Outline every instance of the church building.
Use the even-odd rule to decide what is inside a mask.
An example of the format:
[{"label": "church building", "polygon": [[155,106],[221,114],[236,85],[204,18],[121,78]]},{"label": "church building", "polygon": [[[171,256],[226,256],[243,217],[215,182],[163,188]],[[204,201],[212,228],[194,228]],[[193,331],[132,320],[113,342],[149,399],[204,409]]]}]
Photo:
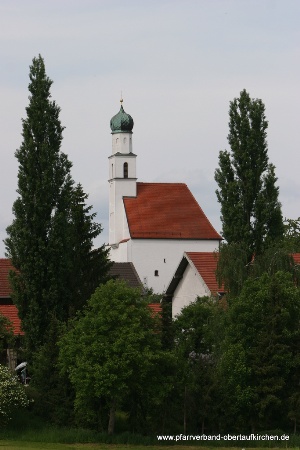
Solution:
[{"label": "church building", "polygon": [[182,257],[185,252],[212,252],[217,249],[222,238],[213,227],[185,183],[153,183],[137,182],[136,163],[137,154],[133,153],[132,131],[134,124],[132,117],[125,112],[121,101],[121,107],[119,112],[111,119],[110,124],[112,136],[112,153],[109,157],[109,243],[111,260],[117,262],[132,262],[141,280],[145,287],[152,288],[155,293],[163,293],[171,280]]}]

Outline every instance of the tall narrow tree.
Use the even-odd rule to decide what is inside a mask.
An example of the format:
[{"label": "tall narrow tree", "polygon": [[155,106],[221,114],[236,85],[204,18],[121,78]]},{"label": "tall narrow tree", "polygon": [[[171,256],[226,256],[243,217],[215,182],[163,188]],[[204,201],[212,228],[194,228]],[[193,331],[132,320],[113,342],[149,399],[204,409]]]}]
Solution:
[{"label": "tall narrow tree", "polygon": [[[80,186],[75,188],[70,172],[72,165],[65,154],[60,151],[63,128],[59,119],[60,108],[51,99],[50,89],[52,82],[46,74],[43,57],[34,58],[30,69],[29,104],[26,109],[27,117],[23,121],[23,142],[15,154],[19,163],[18,182],[18,197],[13,206],[14,218],[13,222],[7,229],[8,237],[5,242],[7,253],[17,271],[12,276],[14,300],[18,308],[26,338],[29,352],[34,352],[45,342],[48,328],[53,317],[57,320],[66,320],[70,313],[72,299],[76,297],[76,310],[78,304],[79,284],[73,283],[76,278],[84,288],[83,276],[88,266],[87,259],[93,260],[92,241],[101,231],[101,227],[93,224],[94,216],[89,213],[90,208],[85,205],[86,196]],[[100,251],[103,257],[102,264],[98,266],[97,286],[100,277],[107,270],[106,253],[103,247]],[[85,256],[80,251],[81,266],[74,256],[80,250],[84,248]],[[75,297],[73,289],[78,289]]]},{"label": "tall narrow tree", "polygon": [[215,179],[219,187],[216,192],[218,200],[221,205],[221,217],[223,229],[223,235],[228,244],[234,243],[239,244],[245,249],[248,255],[248,262],[251,261],[253,253],[259,254],[270,244],[283,236],[283,222],[280,204],[278,200],[279,189],[276,185],[275,167],[268,160],[267,136],[266,132],[268,125],[265,115],[265,107],[260,99],[252,99],[244,89],[239,98],[235,98],[230,104],[229,117],[230,115],[228,141],[232,151],[221,151],[219,157],[219,167],[215,173]]}]

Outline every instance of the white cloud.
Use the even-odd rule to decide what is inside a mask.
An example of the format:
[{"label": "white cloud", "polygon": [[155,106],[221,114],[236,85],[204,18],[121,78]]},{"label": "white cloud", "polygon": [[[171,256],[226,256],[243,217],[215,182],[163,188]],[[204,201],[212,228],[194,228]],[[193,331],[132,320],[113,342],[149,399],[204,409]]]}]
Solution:
[{"label": "white cloud", "polygon": [[218,151],[227,147],[229,101],[236,97],[243,88],[247,89],[252,97],[262,98],[265,104],[269,127],[268,139],[270,160],[275,164],[280,186],[284,214],[290,217],[300,216],[297,195],[299,191],[298,108],[300,93],[298,86],[300,68],[298,20],[300,9],[299,0],[254,0],[250,2],[246,0],[154,0],[150,2],[137,1],[80,0],[12,0],[0,4],[0,29],[2,70],[0,74],[1,165],[0,190],[0,235],[11,220],[11,206],[16,197],[17,167],[14,152],[21,142],[21,117],[25,117],[29,66],[33,57],[41,53],[45,59],[47,75],[54,80],[52,96],[62,108],[61,121],[66,127],[62,149],[74,164],[72,172],[76,182],[81,182],[98,212],[98,220],[107,224],[108,197],[107,174],[107,158],[111,151],[110,118],[118,111],[120,91],[123,90],[125,110],[133,116],[135,123],[133,139],[134,150],[138,156],[137,164],[139,181],[157,180],[173,174],[172,181],[182,181],[187,183],[209,218],[219,231],[219,206],[216,201],[213,175],[218,163]]}]

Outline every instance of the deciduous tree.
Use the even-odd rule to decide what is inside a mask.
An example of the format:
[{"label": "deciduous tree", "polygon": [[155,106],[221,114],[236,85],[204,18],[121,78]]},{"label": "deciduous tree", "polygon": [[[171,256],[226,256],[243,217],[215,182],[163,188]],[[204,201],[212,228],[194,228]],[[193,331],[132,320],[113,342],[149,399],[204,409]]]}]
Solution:
[{"label": "deciduous tree", "polygon": [[90,407],[92,398],[97,399],[98,406],[109,405],[109,415],[108,432],[113,434],[116,408],[121,407],[129,392],[140,393],[147,390],[147,385],[153,383],[153,371],[158,373],[161,346],[159,330],[156,326],[156,321],[146,303],[141,298],[140,290],[129,288],[125,282],[112,280],[98,288],[92,296],[83,312],[73,323],[72,327],[62,338],[60,342],[60,363],[64,371],[67,372],[76,392],[75,408],[81,415],[85,413],[87,419],[91,413]]},{"label": "deciduous tree", "polygon": [[[237,298],[231,300],[228,308],[222,356],[219,368],[222,387],[222,394],[225,400],[224,409],[228,418],[234,418],[236,424],[243,432],[248,425],[252,430],[282,427],[288,414],[289,408],[293,408],[294,395],[299,389],[297,373],[299,373],[300,363],[298,348],[300,344],[300,291],[294,284],[291,274],[282,272],[266,273],[257,278],[249,278],[245,283],[241,293]],[[233,427],[233,422],[226,425]],[[296,414],[294,409],[291,417]]]},{"label": "deciduous tree", "polygon": [[261,254],[267,246],[283,236],[283,224],[281,206],[278,200],[279,189],[276,185],[275,167],[268,161],[267,132],[268,123],[265,114],[265,107],[261,99],[252,99],[244,89],[239,97],[230,102],[229,117],[229,130],[228,141],[232,151],[221,151],[219,157],[219,167],[215,173],[215,179],[219,187],[216,192],[218,200],[221,205],[221,217],[224,237],[229,245],[233,243],[241,245],[247,253],[247,259],[249,263],[254,253]]}]

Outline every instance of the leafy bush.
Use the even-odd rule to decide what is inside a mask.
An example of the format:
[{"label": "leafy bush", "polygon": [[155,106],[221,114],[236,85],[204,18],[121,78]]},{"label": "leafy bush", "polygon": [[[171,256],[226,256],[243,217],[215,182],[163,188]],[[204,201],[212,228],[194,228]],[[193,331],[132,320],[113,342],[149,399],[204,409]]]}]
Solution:
[{"label": "leafy bush", "polygon": [[0,426],[4,426],[11,418],[13,411],[17,408],[26,407],[29,402],[26,395],[24,387],[21,384],[18,379],[6,366],[0,365]]}]

